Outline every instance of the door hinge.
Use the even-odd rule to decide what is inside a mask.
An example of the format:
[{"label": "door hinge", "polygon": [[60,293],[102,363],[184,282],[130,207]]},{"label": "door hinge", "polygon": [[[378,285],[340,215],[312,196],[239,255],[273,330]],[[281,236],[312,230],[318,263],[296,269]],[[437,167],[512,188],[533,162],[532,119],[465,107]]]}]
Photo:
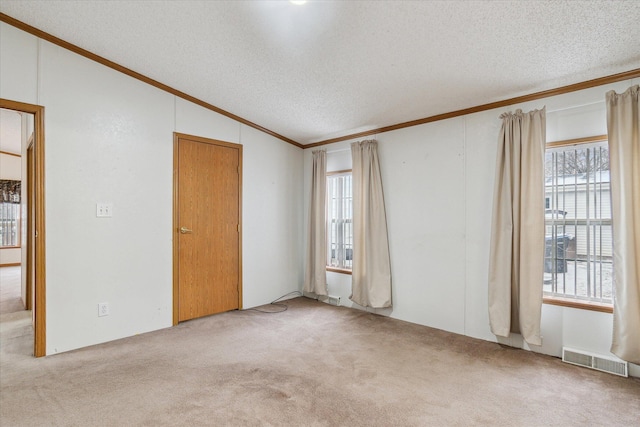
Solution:
[{"label": "door hinge", "polygon": [[238,223],[237,227],[237,231],[240,232],[240,226]]}]

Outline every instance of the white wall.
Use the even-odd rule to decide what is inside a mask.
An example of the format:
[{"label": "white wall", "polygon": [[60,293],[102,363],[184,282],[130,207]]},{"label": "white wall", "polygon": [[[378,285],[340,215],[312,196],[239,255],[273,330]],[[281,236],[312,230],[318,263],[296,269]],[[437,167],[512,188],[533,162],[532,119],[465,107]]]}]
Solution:
[{"label": "white wall", "polygon": [[0,266],[15,265],[21,263],[21,248],[0,248]]},{"label": "white wall", "polygon": [[[190,103],[2,23],[0,23],[0,52],[1,58],[0,97],[45,106],[46,253],[47,319],[47,355],[171,326],[172,320],[172,209],[173,131],[243,144],[243,304],[245,308],[267,303],[287,292],[297,290],[302,276],[302,150],[220,115]],[[95,218],[96,202],[113,203],[113,218]],[[111,314],[106,317],[97,317],[97,305],[108,301]]]},{"label": "white wall", "polygon": [[[497,341],[489,329],[488,308],[488,264],[495,161],[501,113],[518,109],[526,111],[547,106],[547,140],[552,141],[606,134],[605,92],[612,89],[622,92],[637,82],[625,81],[526,103],[376,135],[378,141],[388,222],[393,288],[393,309],[379,312],[403,320],[491,341]],[[560,357],[563,345],[603,354],[610,354],[612,315],[603,313],[548,305],[544,305],[542,312],[543,345],[531,350]],[[353,306],[349,300],[351,276],[328,272],[329,294],[341,297],[341,305]],[[311,148],[305,151],[305,206],[308,206],[311,166]],[[502,342],[529,349],[520,336],[513,336]],[[328,153],[348,147],[349,141],[324,146]],[[632,375],[640,376],[640,367],[632,366]],[[305,207],[305,225],[308,213]]]},{"label": "white wall", "polygon": [[5,99],[34,104],[38,102],[37,90],[38,56],[38,39],[2,22],[0,26],[0,68],[0,96]]},{"label": "white wall", "polygon": [[0,153],[0,179],[7,180],[14,180],[21,181],[21,157]]},{"label": "white wall", "polygon": [[[54,353],[171,326],[172,148],[174,131],[243,144],[243,307],[265,304],[289,291],[301,289],[312,149],[302,151],[270,136],[175,97],[0,22],[0,97],[45,106],[47,267],[47,354]],[[538,108],[547,104],[549,141],[604,133],[603,98],[607,89],[626,90],[630,81],[377,135],[388,215],[393,281],[393,309],[381,312],[408,321],[492,341],[487,314],[487,272],[496,143],[500,124],[499,115],[507,110]],[[533,350],[556,355],[563,345],[606,354],[610,343],[611,315],[547,305],[543,307],[543,346]],[[330,293],[341,296],[343,305],[349,305],[350,276],[330,273]],[[114,218],[96,219],[95,202],[113,202]],[[97,302],[110,303],[111,316],[97,318]],[[328,151],[348,148],[348,141],[326,147]],[[511,345],[520,345],[519,337],[512,337]]]}]

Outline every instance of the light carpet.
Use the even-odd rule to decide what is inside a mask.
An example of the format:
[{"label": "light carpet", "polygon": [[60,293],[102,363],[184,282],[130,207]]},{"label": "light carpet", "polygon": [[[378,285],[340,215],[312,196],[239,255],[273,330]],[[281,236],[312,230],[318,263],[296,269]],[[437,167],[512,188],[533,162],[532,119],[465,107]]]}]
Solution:
[{"label": "light carpet", "polygon": [[335,307],[302,297],[286,301],[289,310],[274,315],[250,311],[235,311],[183,323],[179,326],[36,360],[24,354],[24,347],[2,345],[0,369],[0,423],[4,426],[472,426],[637,426],[640,415],[640,382],[562,363],[558,359],[347,308]]},{"label": "light carpet", "polygon": [[21,293],[21,266],[12,266],[10,267],[0,267],[0,315],[12,313],[25,310]]}]

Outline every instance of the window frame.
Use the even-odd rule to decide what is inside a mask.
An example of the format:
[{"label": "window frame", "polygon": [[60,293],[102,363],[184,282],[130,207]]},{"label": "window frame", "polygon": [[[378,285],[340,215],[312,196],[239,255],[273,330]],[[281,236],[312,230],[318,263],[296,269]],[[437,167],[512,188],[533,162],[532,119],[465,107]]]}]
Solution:
[{"label": "window frame", "polygon": [[[18,249],[22,247],[22,219],[23,214],[22,209],[22,203],[20,200],[18,203],[12,202],[0,202],[0,206],[7,204],[14,207],[17,213],[17,218],[15,218],[16,226],[16,244],[12,245],[2,245],[3,237],[1,234],[0,236],[0,249]],[[22,180],[6,179],[9,181],[19,181],[22,187]],[[2,152],[2,154],[10,154],[8,153]],[[16,155],[15,155],[17,157],[21,157]]]},{"label": "window frame", "polygon": [[[22,210],[19,204],[17,210],[19,216],[15,219],[16,223],[16,245],[2,245],[2,237],[0,234],[0,249],[17,249],[21,248],[21,237],[22,217]],[[11,205],[16,205],[12,203],[6,203],[6,204]],[[1,206],[5,203],[0,203]]]},{"label": "window frame", "polygon": [[[600,312],[609,313],[613,313],[613,306],[614,302],[613,297],[611,303],[575,298],[557,295],[552,295],[543,293],[543,303],[546,304]],[[608,134],[588,137],[550,142],[546,143],[545,152],[549,149],[576,146],[594,143],[608,142]],[[546,229],[546,220],[545,227]],[[545,204],[546,207],[546,199]]]},{"label": "window frame", "polygon": [[[329,179],[338,175],[348,175],[352,176],[352,169],[347,169],[343,170],[333,171],[326,173],[327,181],[326,208],[326,227],[327,227],[325,248],[329,254],[331,250],[330,246],[331,242],[329,222],[330,222],[330,212],[329,189],[328,191],[329,183]],[[352,268],[346,268],[335,266],[329,265],[330,259],[331,258],[327,257],[326,271],[350,275],[352,274]],[[353,207],[352,205],[351,218],[351,222],[353,225]],[[353,239],[353,234],[350,238]],[[352,260],[353,258],[353,251],[352,253]]]}]

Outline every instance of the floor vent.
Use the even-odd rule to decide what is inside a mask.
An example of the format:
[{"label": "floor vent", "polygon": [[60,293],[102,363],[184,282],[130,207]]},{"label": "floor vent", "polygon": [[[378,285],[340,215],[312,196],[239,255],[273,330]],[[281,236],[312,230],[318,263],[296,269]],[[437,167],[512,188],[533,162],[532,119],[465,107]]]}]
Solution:
[{"label": "floor vent", "polygon": [[563,347],[563,355],[562,359],[564,362],[602,371],[625,377],[628,377],[628,363],[613,357],[604,356],[570,348]]},{"label": "floor vent", "polygon": [[340,305],[340,297],[338,296],[328,296],[326,302],[331,305],[338,306]]}]

